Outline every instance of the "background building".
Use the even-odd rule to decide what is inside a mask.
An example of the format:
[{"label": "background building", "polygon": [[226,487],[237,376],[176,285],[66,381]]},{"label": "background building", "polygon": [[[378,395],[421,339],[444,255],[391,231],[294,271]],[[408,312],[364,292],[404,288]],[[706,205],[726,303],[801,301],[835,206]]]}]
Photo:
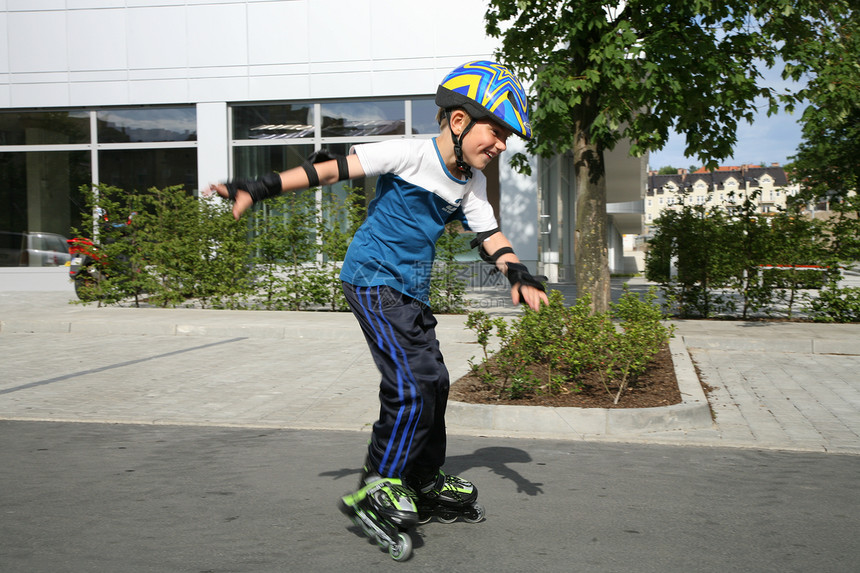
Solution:
[{"label": "background building", "polygon": [[691,173],[681,168],[674,174],[658,174],[655,170],[648,173],[645,201],[645,225],[647,234],[651,234],[651,226],[665,209],[679,210],[683,205],[702,205],[708,208],[722,208],[731,213],[748,198],[752,196],[757,211],[764,214],[777,212],[785,208],[787,197],[796,195],[799,190],[799,185],[789,183],[784,170],[777,162],[766,167],[759,165],[723,166],[714,171],[708,171],[703,168]]},{"label": "background building", "polygon": [[[491,57],[496,43],[484,34],[485,3],[478,0],[442,0],[430,3],[385,0],[225,0],[5,0],[0,3],[0,30],[5,31],[6,47],[0,59],[0,232],[44,231],[69,236],[71,227],[82,226],[80,186],[102,183],[130,190],[181,184],[192,192],[208,183],[298,166],[308,154],[323,147],[344,153],[354,144],[391,138],[432,137],[438,133],[433,96],[437,85],[449,70],[469,60]],[[502,227],[525,263],[558,279],[571,278],[575,185],[570,155],[564,154],[550,160],[534,161],[533,177],[514,173],[503,160],[487,170],[491,201],[495,203]],[[646,159],[628,158],[624,144],[608,157],[609,202],[617,204],[610,231],[613,271],[623,267],[621,233],[640,233]],[[522,150],[522,144],[512,137],[509,151]],[[372,191],[374,181],[351,182]]]}]

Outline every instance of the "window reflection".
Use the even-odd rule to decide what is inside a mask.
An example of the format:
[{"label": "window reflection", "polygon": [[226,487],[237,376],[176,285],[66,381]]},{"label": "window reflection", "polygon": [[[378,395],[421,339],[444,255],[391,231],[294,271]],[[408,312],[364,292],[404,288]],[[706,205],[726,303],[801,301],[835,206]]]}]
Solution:
[{"label": "window reflection", "polygon": [[0,179],[4,184],[0,186],[0,231],[25,232],[50,232],[69,237],[71,227],[82,227],[81,213],[86,207],[79,187],[89,183],[91,166],[89,153],[85,151],[61,151],[35,152],[0,153]]},{"label": "window reflection", "polygon": [[436,121],[436,115],[438,108],[433,99],[412,100],[412,134],[419,134],[437,135],[439,132],[439,127]]},{"label": "window reflection", "polygon": [[0,145],[29,145],[90,143],[89,113],[85,111],[52,111],[50,112],[6,112],[0,113]]},{"label": "window reflection", "polygon": [[233,139],[286,139],[310,137],[314,137],[314,116],[313,105],[308,103],[287,104],[254,106],[238,106],[233,108]]},{"label": "window reflection", "polygon": [[236,178],[251,177],[259,177],[268,173],[276,171],[280,172],[301,165],[314,150],[312,143],[304,145],[284,145],[241,147],[234,147],[234,169]]},{"label": "window reflection", "polygon": [[179,185],[184,185],[186,191],[193,193],[198,189],[197,172],[197,150],[192,148],[173,149],[108,150],[99,152],[99,172],[100,182],[120,188],[127,191],[144,191],[152,187],[162,188]]},{"label": "window reflection", "polygon": [[321,104],[322,137],[355,137],[389,135],[401,135],[405,133],[405,112],[404,101],[379,101],[328,103]]},{"label": "window reflection", "polygon": [[110,109],[97,112],[98,126],[98,142],[103,143],[182,141],[193,141],[197,140],[196,111],[195,107],[175,108]]}]

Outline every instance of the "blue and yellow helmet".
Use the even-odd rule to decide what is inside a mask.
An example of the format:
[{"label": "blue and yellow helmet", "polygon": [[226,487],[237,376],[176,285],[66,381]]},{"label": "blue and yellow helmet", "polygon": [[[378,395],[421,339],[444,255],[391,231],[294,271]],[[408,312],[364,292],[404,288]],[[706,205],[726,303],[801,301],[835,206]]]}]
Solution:
[{"label": "blue and yellow helmet", "polygon": [[435,104],[446,110],[453,108],[462,108],[475,120],[488,118],[495,121],[527,140],[531,138],[531,127],[529,121],[527,99],[523,87],[508,67],[495,62],[482,60],[466,63],[456,68],[447,75],[438,87],[435,99]]}]

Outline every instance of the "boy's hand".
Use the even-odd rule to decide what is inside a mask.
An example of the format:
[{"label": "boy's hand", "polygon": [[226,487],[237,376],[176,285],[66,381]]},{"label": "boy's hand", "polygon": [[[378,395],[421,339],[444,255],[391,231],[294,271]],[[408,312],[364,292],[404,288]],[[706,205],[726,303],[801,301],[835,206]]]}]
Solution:
[{"label": "boy's hand", "polygon": [[516,305],[522,303],[527,304],[533,311],[539,311],[541,303],[548,304],[548,298],[546,294],[544,284],[537,278],[531,275],[523,264],[518,262],[505,262],[506,268],[505,274],[512,286],[511,291],[512,302]]},{"label": "boy's hand", "polygon": [[[239,189],[236,193],[235,200],[232,211],[234,217],[237,221],[245,211],[252,206],[254,201],[249,193],[244,190]],[[217,193],[221,197],[228,200],[230,199],[230,192],[224,184],[215,184],[210,186],[209,191],[210,195],[212,192]]]},{"label": "boy's hand", "polygon": [[521,283],[517,283],[511,287],[511,295],[513,304],[518,306],[521,302],[528,305],[533,311],[539,311],[542,303],[548,305],[548,298],[545,292],[535,287],[522,285]]}]

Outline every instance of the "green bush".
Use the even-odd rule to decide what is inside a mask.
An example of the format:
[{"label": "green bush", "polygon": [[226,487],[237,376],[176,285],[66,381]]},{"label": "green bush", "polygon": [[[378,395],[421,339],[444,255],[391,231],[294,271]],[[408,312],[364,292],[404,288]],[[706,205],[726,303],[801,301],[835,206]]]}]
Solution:
[{"label": "green bush", "polygon": [[[82,187],[86,203],[85,220],[95,218],[94,229],[74,229],[75,236],[94,239],[105,264],[98,265],[98,280],[89,281],[78,290],[81,301],[114,304],[131,300],[137,305],[144,301],[163,307],[191,304],[214,308],[260,308],[272,310],[347,309],[339,278],[340,266],[352,237],[364,218],[364,199],[360,189],[347,189],[345,197],[324,194],[319,202],[315,190],[280,195],[256,206],[249,216],[236,223],[227,202],[200,200],[179,187],[130,192],[110,186]],[[455,259],[469,247],[459,224],[449,226],[437,244],[438,259],[431,281],[431,303],[439,313],[464,313],[466,284],[458,275],[464,265]]]},{"label": "green bush", "polygon": [[[800,311],[820,317],[828,304],[840,306],[844,298],[829,296],[829,291],[820,291],[816,305],[808,304],[817,297],[803,291],[821,288],[839,279],[840,267],[857,262],[860,231],[860,202],[852,197],[832,206],[835,216],[827,221],[814,220],[801,215],[801,205],[790,205],[785,212],[757,214],[754,195],[735,208],[731,216],[719,208],[685,205],[678,211],[667,211],[655,223],[656,230],[646,256],[646,279],[659,283],[672,306],[668,310],[682,318],[706,318],[721,315],[746,319],[754,315],[795,317],[800,303],[808,303]],[[852,315],[835,309],[829,316],[847,317]],[[673,274],[670,269],[673,262],[678,270]]]},{"label": "green bush", "polygon": [[[683,318],[700,317],[705,318],[735,310],[735,301],[723,292],[738,274],[737,263],[729,246],[731,239],[726,218],[722,212],[706,210],[703,206],[687,206],[678,211],[665,211],[655,223],[657,231],[649,243],[649,250],[646,254],[646,278],[661,285],[667,298],[675,306],[669,310]],[[673,276],[671,268],[674,263],[677,273]]]},{"label": "green bush", "polygon": [[458,222],[453,222],[448,224],[436,245],[436,255],[430,285],[430,305],[434,312],[453,314],[463,314],[467,311],[466,290],[466,282],[460,278],[460,274],[468,265],[457,260],[458,255],[469,251],[469,241],[463,234],[462,225]]},{"label": "green bush", "polygon": [[98,280],[79,290],[79,296],[83,302],[97,300],[101,304],[114,304],[131,298],[137,306],[145,298],[151,304],[163,307],[179,305],[192,298],[204,307],[237,307],[250,290],[249,249],[244,230],[234,224],[228,207],[221,202],[213,203],[198,200],[180,187],[172,187],[129,193],[112,186],[101,185],[95,188],[82,187],[88,211],[96,222],[94,229],[74,229],[75,236],[93,238],[103,259]]},{"label": "green bush", "polygon": [[341,311],[349,309],[339,279],[341,263],[344,259],[353,236],[363,221],[365,212],[364,197],[360,188],[346,188],[346,197],[342,200],[335,194],[324,195],[322,203],[322,216],[318,218],[317,232],[320,239],[319,246],[323,259],[322,273],[326,275],[327,292],[326,305],[331,311]]},{"label": "green bush", "polygon": [[[646,369],[648,364],[668,341],[672,331],[661,323],[663,315],[656,301],[656,292],[653,288],[642,298],[631,292],[625,287],[624,295],[605,313],[591,313],[589,297],[580,297],[573,306],[566,306],[560,291],[550,291],[549,305],[544,305],[537,311],[526,309],[522,316],[508,324],[503,318],[493,318],[483,311],[470,312],[465,326],[475,331],[484,354],[480,363],[472,363],[473,371],[500,399],[515,399],[582,391],[582,374],[595,373],[606,391],[617,405],[625,391]],[[494,330],[499,342],[499,349],[492,353],[488,347]]]},{"label": "green bush", "polygon": [[250,220],[254,236],[252,246],[256,254],[253,260],[261,306],[268,310],[305,310],[308,306],[323,304],[326,299],[326,291],[317,261],[316,221],[317,215],[314,191],[305,192],[284,194],[266,201],[256,210]]},{"label": "green bush", "polygon": [[812,319],[818,322],[834,322],[839,323],[860,322],[860,287],[847,287],[841,288],[833,284],[821,290],[817,297],[808,297],[807,303]]},{"label": "green bush", "polygon": [[181,305],[192,298],[205,308],[238,308],[244,296],[250,292],[250,276],[247,272],[249,249],[242,230],[231,224],[232,217],[227,205],[199,200],[179,187],[171,187],[161,190],[153,189],[141,196],[144,210],[132,226],[139,226],[146,237],[147,272],[152,278],[148,291],[150,303],[161,307]]},{"label": "green bush", "polygon": [[72,228],[72,234],[76,237],[89,238],[97,245],[95,249],[96,259],[89,264],[98,280],[82,281],[76,291],[83,302],[96,301],[100,304],[113,304],[123,300],[132,299],[137,306],[140,302],[142,295],[153,287],[154,279],[147,270],[149,256],[145,227],[146,214],[143,210],[144,202],[140,196],[126,194],[123,190],[108,185],[101,185],[96,187],[82,186],[81,191],[85,202],[86,214],[81,220],[92,220],[93,226],[83,229]]}]

